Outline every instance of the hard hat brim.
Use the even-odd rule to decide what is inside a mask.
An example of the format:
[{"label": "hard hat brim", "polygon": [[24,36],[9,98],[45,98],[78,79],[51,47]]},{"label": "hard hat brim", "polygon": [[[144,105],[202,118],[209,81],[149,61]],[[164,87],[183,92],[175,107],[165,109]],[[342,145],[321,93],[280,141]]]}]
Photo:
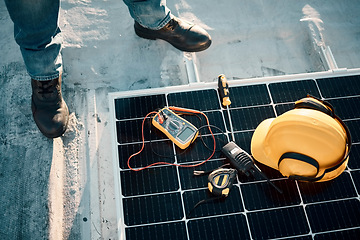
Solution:
[{"label": "hard hat brim", "polygon": [[278,170],[278,166],[270,157],[269,159],[269,154],[266,152],[271,150],[267,145],[265,140],[266,138],[272,122],[276,119],[274,118],[270,118],[261,122],[256,129],[252,137],[251,144],[251,152],[253,156],[257,161],[261,163],[277,170]]}]

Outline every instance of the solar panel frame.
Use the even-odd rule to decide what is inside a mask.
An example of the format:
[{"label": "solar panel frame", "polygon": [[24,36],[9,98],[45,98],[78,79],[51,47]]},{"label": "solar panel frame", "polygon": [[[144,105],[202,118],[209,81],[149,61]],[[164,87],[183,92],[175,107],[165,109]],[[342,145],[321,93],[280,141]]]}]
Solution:
[{"label": "solar panel frame", "polygon": [[[193,202],[207,196],[206,184],[207,180],[205,176],[195,180],[191,180],[191,169],[165,166],[158,166],[144,171],[143,185],[140,190],[136,188],[141,177],[136,178],[128,184],[123,183],[133,174],[123,163],[130,150],[126,150],[126,154],[121,154],[126,147],[135,150],[134,146],[139,147],[141,139],[133,137],[137,134],[127,134],[128,127],[115,127],[123,122],[135,121],[137,126],[146,111],[153,111],[153,108],[173,105],[190,108],[196,108],[212,116],[226,133],[228,138],[231,139],[227,110],[221,107],[215,84],[204,86],[184,88],[178,87],[162,90],[136,91],[135,95],[112,96],[110,102],[116,110],[113,121],[115,130],[122,129],[126,134],[115,133],[113,137],[117,140],[115,153],[115,171],[118,190],[117,202],[120,221],[119,230],[126,239],[150,239],[156,231],[157,239],[192,239],[218,239],[219,234],[230,237],[239,236],[243,239],[322,239],[328,236],[339,236],[348,239],[360,232],[359,194],[360,190],[360,132],[360,109],[356,106],[360,99],[360,85],[359,76],[337,76],[335,77],[299,77],[299,79],[283,79],[262,83],[230,84],[230,91],[232,103],[230,109],[236,142],[247,151],[250,151],[250,143],[251,136],[258,123],[268,117],[275,117],[292,108],[295,100],[308,93],[327,100],[334,105],[335,110],[349,127],[352,134],[354,150],[349,157],[354,159],[342,175],[333,181],[324,183],[305,183],[287,180],[276,171],[258,163],[259,168],[278,186],[287,192],[283,195],[278,194],[261,176],[246,177],[240,174],[228,199],[223,202],[203,205],[193,216],[186,216]],[[200,142],[193,146],[193,151],[198,153],[185,155],[181,157],[176,156],[168,161],[182,164],[197,163],[206,157],[205,149],[200,147]],[[161,146],[174,154],[181,152],[167,139],[157,133],[146,139],[146,145]],[[136,103],[127,103],[127,109],[139,106],[139,102],[146,102],[145,108],[140,111],[127,110],[123,115],[117,102],[124,104],[134,98]],[[221,153],[204,165],[203,169],[208,170],[225,162]],[[135,168],[157,160],[147,151],[145,164],[134,164]],[[329,221],[327,211],[334,210],[335,218]],[[342,208],[350,220],[335,220],[343,217]],[[153,182],[159,183],[163,186],[151,188]],[[244,119],[245,126],[237,123],[237,119]],[[238,202],[237,208],[229,208],[234,202]],[[322,213],[320,220],[316,220],[318,211]],[[154,96],[154,102],[149,101]],[[245,95],[249,93],[249,100]],[[211,101],[204,99],[210,97]],[[145,216],[139,212],[145,212]],[[351,84],[349,88],[346,83]],[[337,88],[332,90],[327,88]]]}]

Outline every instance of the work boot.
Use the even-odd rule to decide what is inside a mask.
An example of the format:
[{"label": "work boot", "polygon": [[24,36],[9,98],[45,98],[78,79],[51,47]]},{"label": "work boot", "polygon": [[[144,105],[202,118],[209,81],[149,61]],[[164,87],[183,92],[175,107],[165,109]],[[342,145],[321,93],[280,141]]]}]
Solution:
[{"label": "work boot", "polygon": [[52,80],[44,81],[31,80],[32,92],[32,104],[31,104],[33,115],[34,120],[37,125],[39,129],[46,137],[51,138],[55,138],[61,136],[65,131],[67,127],[69,116],[68,108],[65,102],[62,97],[61,88],[61,77]]},{"label": "work boot", "polygon": [[176,48],[182,51],[191,52],[195,52],[202,51],[206,49],[210,46],[211,42],[211,37],[204,29],[197,25],[192,24],[182,20],[174,16],[173,16],[169,23],[162,28],[158,30],[153,30],[146,28],[142,26],[136,21],[134,26],[136,34],[140,37],[153,40],[157,39],[161,39],[166,41],[173,45]]}]

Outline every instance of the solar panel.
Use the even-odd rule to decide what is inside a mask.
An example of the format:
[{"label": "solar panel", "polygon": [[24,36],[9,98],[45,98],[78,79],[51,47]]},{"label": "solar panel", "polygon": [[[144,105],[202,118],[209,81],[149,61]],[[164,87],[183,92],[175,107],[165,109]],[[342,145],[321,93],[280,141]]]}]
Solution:
[{"label": "solar panel", "polygon": [[[360,106],[360,76],[351,76],[269,82],[260,84],[237,85],[231,84],[230,91],[232,104],[228,110],[221,107],[220,100],[215,86],[194,88],[183,90],[169,88],[160,92],[150,91],[137,96],[113,97],[116,150],[116,178],[119,182],[117,190],[120,194],[116,200],[120,208],[120,230],[126,239],[192,239],[355,239],[360,237]],[[353,146],[348,167],[339,177],[331,181],[318,183],[298,182],[282,177],[280,173],[259,163],[257,165],[284,193],[279,193],[260,175],[247,176],[243,174],[239,174],[229,195],[225,200],[219,199],[201,205],[188,214],[197,202],[211,197],[207,187],[207,176],[193,176],[193,168],[160,165],[136,172],[129,170],[127,163],[130,155],[140,150],[142,146],[142,122],[146,114],[166,106],[176,106],[204,111],[212,124],[218,126],[231,139],[230,130],[234,131],[235,142],[246,151],[250,152],[250,143],[254,130],[262,120],[277,116],[294,107],[294,102],[308,94],[322,98],[330,102],[349,128],[352,135]],[[143,167],[158,161],[187,165],[201,162],[209,157],[211,152],[198,137],[186,150],[179,149],[162,133],[151,126],[149,118],[144,123],[144,151],[130,159],[130,165],[134,168]],[[226,158],[217,150],[213,157],[206,163],[196,168],[206,171],[214,169],[226,163]],[[194,116],[183,116],[196,126],[205,125],[204,120]],[[204,129],[201,134],[204,141],[212,148],[212,140],[209,130]],[[225,138],[219,130],[213,129],[217,140],[218,149],[224,144]]]}]

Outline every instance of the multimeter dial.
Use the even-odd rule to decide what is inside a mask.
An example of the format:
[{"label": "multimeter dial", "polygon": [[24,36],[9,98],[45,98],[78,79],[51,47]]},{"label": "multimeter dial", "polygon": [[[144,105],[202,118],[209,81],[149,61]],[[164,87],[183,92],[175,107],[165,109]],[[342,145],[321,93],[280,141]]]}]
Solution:
[{"label": "multimeter dial", "polygon": [[179,131],[181,128],[181,123],[178,121],[174,120],[170,120],[168,124],[168,129],[171,131]]}]

